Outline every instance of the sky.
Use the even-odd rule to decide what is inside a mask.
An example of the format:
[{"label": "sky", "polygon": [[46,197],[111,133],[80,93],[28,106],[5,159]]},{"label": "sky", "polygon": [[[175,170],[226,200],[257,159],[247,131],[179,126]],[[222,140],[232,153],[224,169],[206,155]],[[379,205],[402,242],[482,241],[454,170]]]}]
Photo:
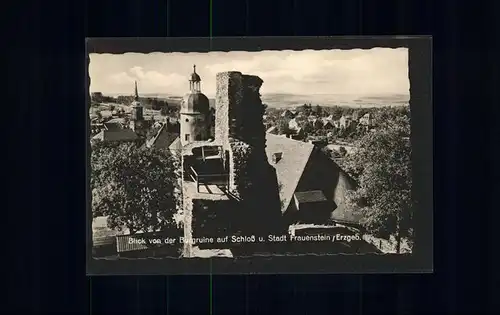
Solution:
[{"label": "sky", "polygon": [[408,48],[374,48],[367,50],[358,49],[348,50],[325,50],[237,52],[181,53],[156,53],[142,54],[136,53],[116,54],[90,54],[89,72],[91,81],[90,91],[106,94],[133,94],[135,80],[138,84],[139,93],[165,94],[175,96],[181,96],[189,92],[188,78],[193,71],[193,65],[196,64],[196,71],[201,77],[202,92],[209,97],[215,97],[215,77],[218,72],[229,71],[239,71],[245,74],[258,75],[264,82],[261,88],[261,95],[278,93],[302,95],[315,94],[339,94],[363,96],[399,94],[409,95],[408,60]]}]

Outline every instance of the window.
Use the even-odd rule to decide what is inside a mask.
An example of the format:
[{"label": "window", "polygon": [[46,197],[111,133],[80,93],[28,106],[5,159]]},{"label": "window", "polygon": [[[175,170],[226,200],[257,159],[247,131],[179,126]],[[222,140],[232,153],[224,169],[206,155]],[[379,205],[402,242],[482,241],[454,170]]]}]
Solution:
[{"label": "window", "polygon": [[190,134],[186,134],[185,137],[185,141],[189,141],[190,139]]},{"label": "window", "polygon": [[184,121],[189,122],[189,119],[185,118],[187,119]]}]

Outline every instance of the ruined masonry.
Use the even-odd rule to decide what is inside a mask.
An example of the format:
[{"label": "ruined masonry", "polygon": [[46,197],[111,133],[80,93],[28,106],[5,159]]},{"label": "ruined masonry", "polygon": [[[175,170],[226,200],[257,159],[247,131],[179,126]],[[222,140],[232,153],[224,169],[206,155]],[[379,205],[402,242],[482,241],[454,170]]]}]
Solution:
[{"label": "ruined masonry", "polygon": [[[212,226],[216,230],[221,230],[226,236],[238,232],[242,234],[265,234],[274,229],[281,216],[278,186],[274,169],[268,162],[265,151],[265,128],[263,122],[264,109],[260,97],[259,91],[263,82],[258,76],[244,75],[239,72],[223,72],[216,75],[217,82],[214,138],[209,140],[192,141],[182,147],[182,181],[184,220],[184,257],[192,257],[193,249],[191,239],[205,236],[207,226]],[[249,161],[243,161],[235,155],[235,146],[248,148],[250,153],[245,158]],[[236,198],[232,193],[243,190],[238,184],[245,187],[243,199]],[[247,165],[244,173],[242,165]],[[212,222],[205,222],[209,217]]]}]

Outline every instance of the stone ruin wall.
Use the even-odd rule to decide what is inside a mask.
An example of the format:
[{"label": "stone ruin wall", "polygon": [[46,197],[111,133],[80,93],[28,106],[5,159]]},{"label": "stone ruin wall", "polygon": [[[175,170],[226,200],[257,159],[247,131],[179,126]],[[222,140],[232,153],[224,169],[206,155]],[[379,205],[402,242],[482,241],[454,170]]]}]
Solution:
[{"label": "stone ruin wall", "polygon": [[[263,217],[275,212],[265,207],[259,206],[264,213],[258,213],[255,201],[265,202],[269,208],[274,208],[277,204],[276,215],[281,217],[279,198],[276,175],[273,167],[269,165],[265,149],[265,127],[263,121],[264,108],[260,96],[260,89],[264,81],[257,76],[243,74],[239,72],[223,72],[216,75],[217,80],[215,126],[215,141],[223,144],[224,149],[229,151],[230,157],[229,163],[231,170],[229,181],[231,190],[237,189],[235,179],[237,175],[233,173],[234,167],[234,156],[230,145],[241,141],[252,148],[251,164],[255,172],[251,172],[249,179],[256,188],[252,190],[256,197],[246,203],[250,202],[249,208],[254,210],[248,216],[258,222],[267,219]],[[278,217],[273,217],[273,221]]]},{"label": "stone ruin wall", "polygon": [[[243,97],[242,74],[239,72],[223,72],[216,75],[216,92],[215,131],[215,141],[222,144],[225,150],[229,150],[229,139],[232,126],[236,122],[232,120],[237,118],[237,111],[243,101]],[[233,124],[229,123],[233,121]]]}]

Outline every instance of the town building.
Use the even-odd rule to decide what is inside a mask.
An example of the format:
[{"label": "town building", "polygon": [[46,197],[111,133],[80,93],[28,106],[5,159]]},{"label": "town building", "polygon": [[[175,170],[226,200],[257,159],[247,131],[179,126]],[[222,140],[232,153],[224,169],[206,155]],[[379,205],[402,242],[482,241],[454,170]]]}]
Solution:
[{"label": "town building", "polygon": [[146,136],[146,134],[150,127],[152,126],[153,122],[151,119],[146,120],[144,117],[144,108],[141,103],[139,97],[137,85],[137,80],[135,83],[135,87],[134,100],[131,105],[131,116],[129,124],[129,128],[133,131],[138,135],[142,137]]},{"label": "town building", "polygon": [[333,121],[326,119],[324,119],[323,122],[323,128],[326,129],[331,129],[335,128],[335,126],[333,122]]},{"label": "town building", "polygon": [[[320,148],[311,143],[299,141],[270,134],[266,134],[266,152],[269,162],[275,169],[280,188],[281,211],[283,215],[284,222],[288,225],[298,223],[324,223],[340,220],[354,225],[359,224],[359,217],[354,216],[350,217],[345,213],[345,196],[347,190],[355,189],[356,183],[332,160],[322,152]],[[305,204],[309,202],[313,203],[319,200],[322,202],[314,205],[313,210]]]},{"label": "town building", "polygon": [[91,142],[101,141],[108,142],[135,142],[140,143],[146,136],[154,121],[144,119],[143,111],[143,107],[140,102],[138,93],[137,82],[135,82],[135,96],[131,107],[132,107],[130,120],[128,128],[125,125],[125,120],[122,118],[114,118],[102,124],[102,126],[98,129],[94,126],[94,131],[100,130],[96,135],[91,138]]},{"label": "town building", "polygon": [[324,124],[322,120],[318,118],[317,118],[310,120],[311,125],[312,123],[313,128],[317,130],[318,129],[319,129],[323,128]]},{"label": "town building", "polygon": [[92,141],[113,142],[135,142],[141,139],[139,137],[133,130],[129,129],[109,130],[103,129],[96,135],[92,139]]},{"label": "town building", "polygon": [[291,119],[288,123],[288,125],[289,129],[293,130],[297,130],[301,128],[301,123],[295,118]]},{"label": "town building", "polygon": [[352,116],[348,115],[344,115],[340,118],[339,122],[340,128],[345,129],[347,128],[353,123]]},{"label": "town building", "polygon": [[288,119],[293,119],[295,117],[296,113],[297,112],[287,109],[286,110],[282,112],[280,116],[283,118]]},{"label": "town building", "polygon": [[180,115],[180,125],[181,135],[180,139],[182,146],[184,146],[195,141],[204,141],[210,139],[210,128],[211,124],[210,119],[210,107],[208,98],[201,92],[201,78],[196,72],[196,66],[193,66],[193,72],[190,77],[189,82],[190,92],[184,96],[181,104]]},{"label": "town building", "polygon": [[370,113],[366,113],[364,116],[359,119],[359,124],[366,126],[371,126],[373,125],[373,121],[371,116]]}]

